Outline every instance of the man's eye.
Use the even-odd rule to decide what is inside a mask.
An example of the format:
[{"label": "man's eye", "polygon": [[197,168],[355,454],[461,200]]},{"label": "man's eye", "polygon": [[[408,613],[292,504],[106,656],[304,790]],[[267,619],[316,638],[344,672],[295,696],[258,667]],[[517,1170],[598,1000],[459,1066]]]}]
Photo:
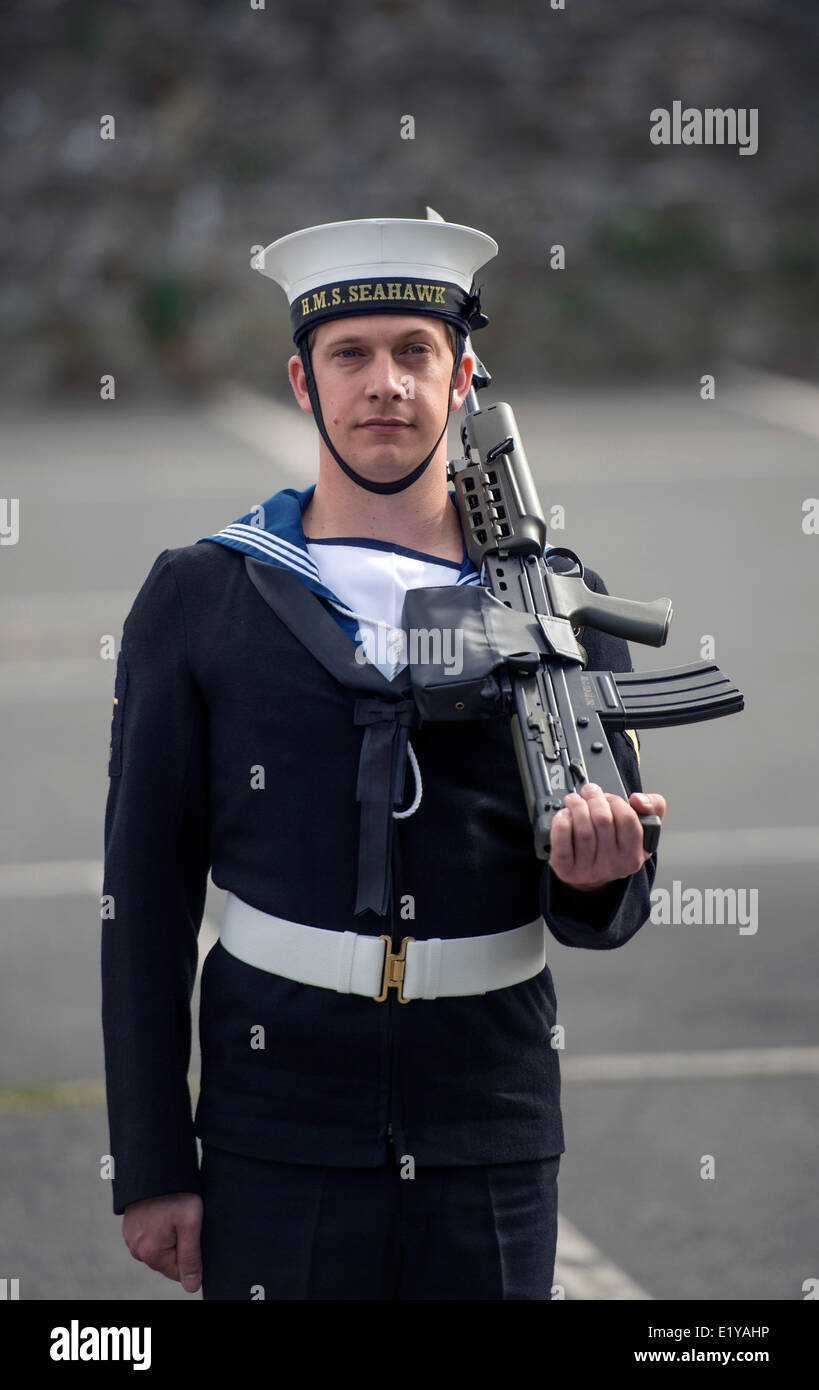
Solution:
[{"label": "man's eye", "polygon": [[[429,355],[431,350],[428,345],[422,344],[409,344],[403,351],[417,354],[419,352],[423,355]],[[346,349],[341,349],[336,351],[335,356],[342,358],[348,355],[353,356],[360,355],[359,350],[351,347]]]}]

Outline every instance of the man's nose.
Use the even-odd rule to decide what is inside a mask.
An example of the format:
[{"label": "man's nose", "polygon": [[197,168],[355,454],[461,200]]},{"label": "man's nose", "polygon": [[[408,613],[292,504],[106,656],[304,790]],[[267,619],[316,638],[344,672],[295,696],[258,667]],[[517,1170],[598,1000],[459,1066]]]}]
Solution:
[{"label": "man's nose", "polygon": [[389,394],[393,396],[404,396],[404,391],[402,382],[406,374],[395,360],[391,351],[386,349],[382,351],[376,351],[373,355],[367,378],[367,394],[374,395]]}]

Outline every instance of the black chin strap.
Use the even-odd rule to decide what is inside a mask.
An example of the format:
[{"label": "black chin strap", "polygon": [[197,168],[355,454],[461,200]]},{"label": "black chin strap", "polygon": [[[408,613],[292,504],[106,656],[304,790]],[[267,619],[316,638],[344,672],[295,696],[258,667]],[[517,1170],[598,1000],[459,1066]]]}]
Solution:
[{"label": "black chin strap", "polygon": [[359,486],[373,493],[390,494],[401,492],[416,482],[424,472],[435,453],[446,431],[448,422],[455,377],[463,354],[464,338],[456,333],[457,345],[450,382],[447,416],[443,428],[431,450],[423,461],[405,477],[391,482],[378,482],[367,479],[354,470],[341,458],[329,437],[323,420],[306,334],[301,340],[299,351],[305,373],[308,394],[319,431],[332,455],[345,474]]}]

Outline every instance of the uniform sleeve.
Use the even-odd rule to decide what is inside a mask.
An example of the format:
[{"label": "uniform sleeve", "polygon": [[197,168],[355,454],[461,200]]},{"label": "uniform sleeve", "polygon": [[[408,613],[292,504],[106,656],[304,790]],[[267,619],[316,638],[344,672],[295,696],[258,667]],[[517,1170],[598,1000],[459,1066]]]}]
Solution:
[{"label": "uniform sleeve", "polygon": [[106,807],[101,951],[102,1017],[111,1154],[114,1160],[113,1203],[117,1215],[131,1202],[176,1191],[200,1192],[198,1161],[187,1078],[191,1045],[191,1001],[197,966],[197,940],[204,909],[210,857],[206,708],[189,668],[184,613],[170,551],[159,554],[126,619],[118,661],[109,758],[109,787]]},{"label": "uniform sleeve", "polygon": [[[656,851],[638,873],[613,882],[593,893],[583,893],[562,882],[546,864],[541,880],[541,905],[544,918],[554,937],[564,945],[592,949],[611,949],[626,944],[649,918],[651,909],[650,895],[657,868]],[[633,667],[627,641],[586,627],[579,637],[587,652],[589,670],[632,671]],[[643,790],[639,770],[638,754],[631,739],[626,733],[606,731],[627,796]],[[609,592],[600,576],[588,568],[584,574],[590,589],[605,594]]]}]

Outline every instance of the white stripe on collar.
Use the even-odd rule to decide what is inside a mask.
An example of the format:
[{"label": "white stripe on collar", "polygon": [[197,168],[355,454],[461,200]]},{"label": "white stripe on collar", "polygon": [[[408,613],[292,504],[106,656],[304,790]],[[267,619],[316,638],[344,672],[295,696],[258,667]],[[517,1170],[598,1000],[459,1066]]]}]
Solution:
[{"label": "white stripe on collar", "polygon": [[[264,502],[217,532],[198,538],[197,542],[209,540],[240,551],[264,562],[288,569],[297,574],[313,592],[333,603],[342,611],[350,612],[337,596],[321,582],[319,571],[308,550],[300,518],[315,492],[316,483],[301,491],[291,488],[282,489]],[[455,584],[479,584],[481,578],[466,555]],[[457,505],[454,492],[448,492],[452,505]],[[260,514],[265,526],[258,525]]]}]

